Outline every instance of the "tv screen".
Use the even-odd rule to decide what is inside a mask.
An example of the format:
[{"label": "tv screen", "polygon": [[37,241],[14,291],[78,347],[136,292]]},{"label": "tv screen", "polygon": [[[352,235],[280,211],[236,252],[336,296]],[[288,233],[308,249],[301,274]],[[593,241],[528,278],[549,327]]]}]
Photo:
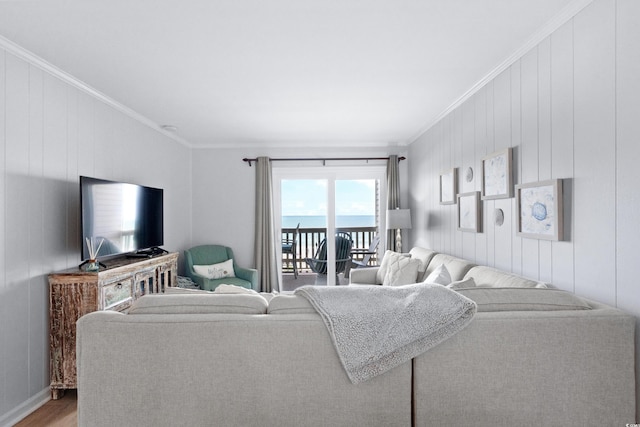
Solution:
[{"label": "tv screen", "polygon": [[101,258],[130,253],[143,251],[163,245],[163,193],[162,189],[81,176],[80,180],[81,214],[82,260],[90,259],[86,238],[93,239],[96,247],[103,241],[97,256]]}]

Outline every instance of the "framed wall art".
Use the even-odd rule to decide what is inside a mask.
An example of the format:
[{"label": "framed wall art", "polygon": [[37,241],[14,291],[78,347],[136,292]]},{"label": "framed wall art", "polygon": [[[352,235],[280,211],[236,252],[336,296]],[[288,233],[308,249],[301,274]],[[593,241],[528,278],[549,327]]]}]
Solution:
[{"label": "framed wall art", "polygon": [[517,227],[516,234],[524,237],[559,241],[563,239],[563,224],[562,179],[550,180],[518,185],[515,186],[517,221]]},{"label": "framed wall art", "polygon": [[476,232],[481,232],[482,216],[480,196],[479,190],[474,192],[463,193],[457,195],[458,213],[458,230]]},{"label": "framed wall art", "polygon": [[440,204],[456,204],[457,182],[457,168],[453,168],[443,173],[440,176]]},{"label": "framed wall art", "polygon": [[482,200],[492,199],[509,198],[513,197],[513,183],[512,160],[512,147],[495,152],[482,158],[481,164],[482,192]]}]

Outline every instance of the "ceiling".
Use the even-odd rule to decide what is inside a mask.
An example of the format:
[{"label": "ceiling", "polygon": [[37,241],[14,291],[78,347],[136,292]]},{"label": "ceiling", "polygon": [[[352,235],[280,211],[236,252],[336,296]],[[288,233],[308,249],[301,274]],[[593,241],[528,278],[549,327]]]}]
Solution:
[{"label": "ceiling", "polygon": [[400,145],[410,143],[453,104],[504,63],[575,4],[577,0],[90,0],[4,1],[0,1],[0,35],[158,125],[176,125],[178,137],[193,146],[321,146]]}]

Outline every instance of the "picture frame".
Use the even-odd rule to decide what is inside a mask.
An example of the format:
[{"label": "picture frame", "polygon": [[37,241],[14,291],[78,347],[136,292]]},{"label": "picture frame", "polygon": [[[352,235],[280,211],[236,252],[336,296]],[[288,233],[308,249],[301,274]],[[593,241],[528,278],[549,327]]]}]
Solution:
[{"label": "picture frame", "polygon": [[563,195],[561,178],[517,185],[515,186],[516,206],[516,234],[522,237],[558,241],[563,240]]},{"label": "picture frame", "polygon": [[457,182],[457,168],[453,168],[440,174],[440,180],[439,178],[440,188],[440,204],[445,205],[452,204],[456,204]]},{"label": "picture frame", "polygon": [[475,232],[477,233],[482,231],[481,227],[482,221],[482,213],[481,206],[480,191],[473,191],[475,192],[462,193],[457,195],[457,202],[458,206],[457,213],[457,220],[458,230],[463,231]]},{"label": "picture frame", "polygon": [[512,156],[512,148],[509,147],[495,152],[484,157],[481,159],[482,200],[509,198],[513,197],[513,192],[514,188],[513,183]]}]

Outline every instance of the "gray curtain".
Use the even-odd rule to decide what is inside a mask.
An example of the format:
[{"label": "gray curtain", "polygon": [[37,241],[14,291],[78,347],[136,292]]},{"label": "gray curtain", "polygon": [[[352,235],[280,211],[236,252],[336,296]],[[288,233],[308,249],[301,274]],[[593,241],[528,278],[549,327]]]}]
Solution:
[{"label": "gray curtain", "polygon": [[[391,155],[388,160],[387,167],[387,209],[392,210],[400,207],[400,194],[399,171],[399,163],[397,155]],[[395,251],[396,243],[396,230],[387,230],[387,239],[386,248],[389,250]]]},{"label": "gray curtain", "polygon": [[260,287],[261,292],[266,292],[279,291],[280,287],[277,271],[277,257],[273,208],[272,181],[271,163],[269,157],[258,157],[256,164],[255,230],[255,245],[254,249],[255,259],[255,265],[258,271]]}]

